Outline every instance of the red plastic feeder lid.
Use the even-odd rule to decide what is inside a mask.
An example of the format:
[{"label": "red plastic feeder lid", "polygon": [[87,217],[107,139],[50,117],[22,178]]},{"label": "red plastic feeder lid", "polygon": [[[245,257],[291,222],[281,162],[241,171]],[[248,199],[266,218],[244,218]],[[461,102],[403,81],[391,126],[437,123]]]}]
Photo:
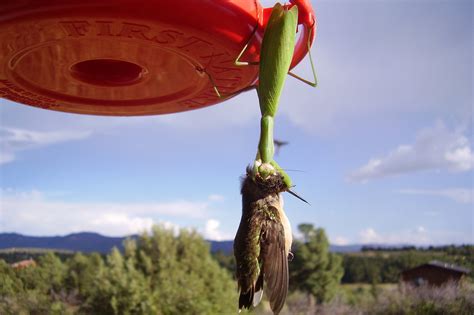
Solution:
[{"label": "red plastic feeder lid", "polygon": [[[269,9],[264,9],[256,0],[179,0],[175,1],[155,0],[108,0],[94,1],[72,0],[18,0],[0,2],[0,96],[13,101],[41,108],[73,113],[122,116],[161,114],[178,112],[204,107],[221,102],[214,91],[214,83],[224,95],[233,94],[255,83],[258,76],[258,66],[238,67],[234,65],[234,60],[251,36],[256,24],[258,29],[243,60],[258,60],[261,41]],[[303,31],[297,44],[292,66],[296,65],[307,53],[306,43],[311,33],[314,37],[315,19],[309,0],[294,0],[291,5],[299,5],[299,24],[303,25]]]}]

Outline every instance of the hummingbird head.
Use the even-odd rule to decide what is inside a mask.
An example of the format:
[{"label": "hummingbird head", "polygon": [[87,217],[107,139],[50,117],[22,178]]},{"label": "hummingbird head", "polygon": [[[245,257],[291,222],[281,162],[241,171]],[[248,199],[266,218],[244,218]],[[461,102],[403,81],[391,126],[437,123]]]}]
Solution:
[{"label": "hummingbird head", "polygon": [[[287,187],[284,181],[283,177],[271,164],[267,163],[263,163],[257,167],[253,166],[247,166],[247,177],[252,179],[252,180],[262,193],[266,194],[279,193],[287,190]],[[264,175],[259,171],[263,168],[267,168],[269,172]]]},{"label": "hummingbird head", "polygon": [[259,160],[256,160],[253,166],[249,165],[247,168],[247,178],[250,178],[255,185],[259,188],[258,190],[264,194],[278,193],[286,191],[298,199],[308,204],[310,203],[289,188],[285,182],[283,174],[282,176],[275,167],[269,163],[263,163]]}]

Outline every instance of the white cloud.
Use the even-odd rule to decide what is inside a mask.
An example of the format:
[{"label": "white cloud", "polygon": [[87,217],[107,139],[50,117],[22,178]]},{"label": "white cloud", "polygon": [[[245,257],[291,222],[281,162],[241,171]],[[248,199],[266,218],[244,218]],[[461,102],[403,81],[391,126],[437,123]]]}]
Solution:
[{"label": "white cloud", "polygon": [[2,148],[0,151],[0,165],[3,164],[5,164],[11,162],[15,159],[15,155],[13,153],[9,152],[7,152]]},{"label": "white cloud", "polygon": [[100,230],[107,230],[109,235],[125,235],[150,231],[154,223],[153,219],[149,217],[133,217],[128,214],[124,213],[115,213],[114,212],[110,213],[98,214],[96,218],[89,223]]},{"label": "white cloud", "polygon": [[12,231],[32,235],[40,235],[63,234],[82,231],[93,231],[108,235],[124,235],[142,232],[149,229],[154,224],[163,223],[162,216],[177,218],[190,218],[198,220],[205,218],[209,209],[207,202],[200,202],[180,201],[163,203],[77,203],[58,200],[52,200],[39,191],[21,192],[6,189],[0,191],[0,231]]},{"label": "white cloud", "polygon": [[42,132],[16,128],[0,127],[0,165],[14,161],[18,152],[21,151],[30,150],[42,147],[59,143],[84,139],[90,136],[92,132],[86,131],[58,131]]},{"label": "white cloud", "polygon": [[376,232],[374,228],[369,227],[360,231],[358,241],[363,244],[406,244],[425,245],[433,243],[433,239],[431,238],[428,230],[423,226],[416,226],[415,228],[399,231],[392,233],[382,233]]},{"label": "white cloud", "polygon": [[208,196],[208,200],[211,201],[216,202],[220,202],[225,200],[225,197],[221,195],[217,194],[212,194]]},{"label": "white cloud", "polygon": [[338,236],[334,238],[330,243],[334,245],[341,245],[339,246],[347,245],[349,244],[349,240],[347,238],[340,236]]},{"label": "white cloud", "polygon": [[427,195],[445,197],[454,200],[455,202],[462,203],[466,204],[474,202],[474,189],[456,188],[452,188],[448,189],[439,189],[435,190],[435,189],[431,190],[421,189],[404,189],[397,191],[402,194],[423,195]]},{"label": "white cloud", "polygon": [[459,172],[468,171],[472,169],[474,165],[474,156],[468,138],[463,135],[463,130],[460,129],[451,131],[441,122],[437,122],[433,127],[421,130],[417,135],[414,143],[409,145],[401,145],[396,148],[383,157],[373,158],[369,160],[367,164],[349,174],[348,179],[352,181],[365,182],[369,180],[410,173],[427,170],[446,170],[452,172]]},{"label": "white cloud", "polygon": [[467,171],[473,168],[473,154],[469,146],[463,146],[450,151],[446,152],[445,157],[446,160],[452,163],[454,170],[461,171]]},{"label": "white cloud", "polygon": [[210,240],[216,240],[218,241],[231,239],[233,237],[230,234],[223,232],[219,229],[220,225],[219,221],[215,219],[208,219],[206,223],[204,229],[204,235],[205,239]]},{"label": "white cloud", "polygon": [[378,243],[380,238],[373,228],[369,228],[362,230],[359,234],[359,238],[362,243]]},{"label": "white cloud", "polygon": [[423,226],[419,226],[416,228],[416,232],[420,233],[424,233],[426,232],[426,228],[423,227]]}]

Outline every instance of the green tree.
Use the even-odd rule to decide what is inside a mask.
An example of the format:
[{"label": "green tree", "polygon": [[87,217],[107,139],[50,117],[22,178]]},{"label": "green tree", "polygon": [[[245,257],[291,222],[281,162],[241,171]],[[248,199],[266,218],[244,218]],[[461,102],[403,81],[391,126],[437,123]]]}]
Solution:
[{"label": "green tree", "polygon": [[93,303],[97,303],[102,305],[108,303],[108,301],[99,301],[97,292],[103,278],[104,270],[104,261],[99,253],[93,253],[87,256],[81,253],[77,253],[67,261],[67,274],[64,282],[65,288],[69,294],[70,300],[73,304],[79,306],[86,314],[91,308]]},{"label": "green tree", "polygon": [[103,272],[97,275],[94,283],[96,288],[85,311],[90,313],[99,314],[228,314],[235,312],[237,297],[235,283],[231,278],[230,274],[215,261],[210,254],[209,246],[200,235],[193,231],[181,230],[176,236],[173,230],[155,226],[151,235],[144,234],[135,240],[129,240],[125,242],[125,250],[123,256],[116,248],[107,256],[104,265]]},{"label": "green tree", "polygon": [[[37,272],[40,278],[39,281],[46,283],[48,287],[47,290],[53,293],[58,293],[63,289],[64,285],[64,281],[66,274],[67,270],[67,266],[61,261],[59,257],[52,252],[48,252],[44,255],[38,258],[38,268],[29,269]],[[36,284],[37,288],[40,284]]]},{"label": "green tree", "polygon": [[234,273],[236,269],[236,264],[234,255],[231,253],[226,253],[221,250],[219,250],[212,254],[212,255],[215,260],[219,263],[219,265],[229,271],[230,274],[234,274]]},{"label": "green tree", "polygon": [[173,231],[160,227],[154,227],[152,236],[145,235],[138,239],[136,257],[140,261],[139,266],[145,270],[151,277],[155,300],[162,314],[226,314],[235,312],[237,297],[235,284],[228,272],[220,266],[211,256],[208,243],[196,232],[182,229],[176,237]]},{"label": "green tree", "polygon": [[296,242],[295,246],[294,259],[290,266],[290,283],[293,289],[297,289],[312,295],[318,304],[329,301],[335,294],[343,274],[342,263],[342,258],[338,255],[329,252],[329,242],[323,228],[315,228],[310,224],[301,224],[298,228],[303,235],[304,242]]},{"label": "green tree", "polygon": [[4,260],[0,259],[0,298],[8,296],[17,294],[23,291],[23,284],[21,280],[17,277],[13,269]]},{"label": "green tree", "polygon": [[118,249],[114,248],[107,257],[104,265],[101,271],[96,273],[95,278],[92,282],[95,286],[95,290],[90,288],[84,292],[91,295],[86,296],[87,302],[82,309],[87,312],[99,314],[157,314],[157,310],[152,301],[152,294],[150,290],[149,282],[141,271],[136,268],[136,262],[133,257],[122,256]]},{"label": "green tree", "polygon": [[0,262],[0,314],[67,314],[71,314],[63,300],[66,292],[63,288],[65,270],[65,266],[58,257],[51,252],[39,257],[37,266],[31,266],[24,268],[14,269],[3,262]]}]

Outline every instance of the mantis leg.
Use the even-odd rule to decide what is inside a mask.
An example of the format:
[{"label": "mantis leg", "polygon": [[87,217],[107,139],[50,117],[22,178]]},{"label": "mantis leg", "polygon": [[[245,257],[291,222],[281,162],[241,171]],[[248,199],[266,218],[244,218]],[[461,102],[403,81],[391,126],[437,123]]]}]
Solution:
[{"label": "mantis leg", "polygon": [[[256,32],[258,28],[258,25],[256,25],[253,30],[251,35],[242,49],[239,54],[234,61],[234,65],[239,66],[259,65],[259,62],[250,62],[240,61],[240,59],[247,49]],[[228,98],[236,95],[242,92],[248,91],[255,88],[255,86],[250,86],[237,91],[229,95],[222,95],[216,85],[211,75],[204,69],[200,69],[199,71],[204,72],[208,77],[212,85],[215,92],[219,99]]]},{"label": "mantis leg", "polygon": [[215,92],[219,99],[223,99],[232,97],[239,94],[256,88],[255,86],[249,86],[236,91],[230,94],[224,95],[220,92],[211,75],[204,69],[201,69],[197,71],[203,72],[207,75],[213,87],[214,92]]},{"label": "mantis leg", "polygon": [[267,177],[275,172],[275,169],[271,163],[273,160],[274,151],[273,134],[273,126],[274,124],[273,117],[268,115],[264,115],[261,119],[261,126],[260,139],[258,149],[257,160],[256,160],[258,172],[263,178],[267,178]]},{"label": "mantis leg", "polygon": [[257,30],[258,26],[259,25],[256,25],[251,35],[247,41],[243,48],[235,60],[234,63],[236,66],[244,66],[255,65],[259,65],[259,62],[255,62],[251,61],[250,62],[244,61],[240,61],[240,59],[244,53],[247,49]]},{"label": "mantis leg", "polygon": [[[278,164],[273,158],[274,154],[274,141],[273,136],[274,120],[272,116],[266,115],[261,118],[261,129],[260,138],[257,157],[258,160],[261,160],[262,164],[258,168],[259,173],[265,178],[276,170],[279,173],[283,176],[283,180],[286,186],[289,188],[293,185],[289,176]],[[272,167],[268,167],[269,163]]]},{"label": "mantis leg", "polygon": [[316,87],[318,83],[313,61],[310,48],[310,43],[309,38],[311,38],[311,31],[310,29],[310,34],[308,38],[307,46],[309,57],[313,75],[314,82],[312,82],[301,77],[295,74],[290,71],[287,73],[291,76],[313,87]]},{"label": "mantis leg", "polygon": [[285,184],[288,188],[292,187],[292,183],[291,179],[287,173],[283,170],[275,160],[274,160],[269,163],[277,170],[278,174],[279,173],[283,176],[283,180]]},{"label": "mantis leg", "polygon": [[273,117],[268,115],[261,118],[261,129],[259,145],[259,153],[262,163],[269,163],[273,161],[274,151],[273,135],[274,121]]}]

